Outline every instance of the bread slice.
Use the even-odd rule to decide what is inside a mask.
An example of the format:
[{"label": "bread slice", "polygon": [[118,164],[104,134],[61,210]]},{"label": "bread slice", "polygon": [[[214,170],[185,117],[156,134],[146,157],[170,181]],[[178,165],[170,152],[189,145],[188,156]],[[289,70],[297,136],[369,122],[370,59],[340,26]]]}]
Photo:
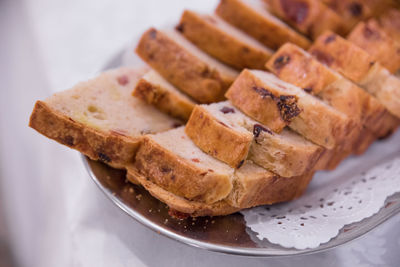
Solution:
[{"label": "bread slice", "polygon": [[161,111],[171,116],[175,117],[184,121],[188,120],[193,109],[196,104],[192,99],[182,93],[155,71],[151,70],[142,77],[137,84],[132,94],[136,97],[144,101],[149,104],[154,106]]},{"label": "bread slice", "polygon": [[367,52],[336,34],[330,31],[328,31],[319,36],[309,50],[310,54],[317,58],[322,63],[337,71],[349,79],[357,83],[366,76],[375,60]]},{"label": "bread slice", "polygon": [[379,22],[381,26],[387,34],[397,41],[399,44],[400,42],[400,10],[396,8],[392,8],[390,9],[389,9],[379,17]]},{"label": "bread slice", "polygon": [[152,107],[145,104],[130,95],[133,88],[144,71],[130,68],[121,68],[114,70],[108,71],[89,81],[80,83],[71,89],[54,95],[44,101],[37,101],[31,116],[29,125],[40,133],[60,143],[77,150],[94,160],[99,160],[117,168],[122,168],[128,163],[132,161],[141,139],[144,134],[161,132],[171,129],[180,122],[165,115]]},{"label": "bread slice", "polygon": [[292,42],[304,48],[308,48],[310,46],[310,42],[307,38],[290,28],[289,26],[270,14],[267,10],[266,5],[263,0],[221,0],[216,10],[216,13],[227,22],[245,32],[266,46],[272,49],[276,49],[287,42]]},{"label": "bread slice", "polygon": [[323,148],[308,141],[301,136],[285,128],[280,134],[273,132],[266,127],[251,119],[234,107],[228,101],[206,105],[196,106],[185,128],[186,133],[196,145],[206,153],[226,163],[234,168],[240,168],[247,159],[281,176],[286,177],[300,176],[313,169],[314,165],[318,161],[324,150]]},{"label": "bread slice", "polygon": [[374,60],[379,62],[387,69],[392,73],[395,73],[400,70],[400,43],[397,42],[383,30],[380,26],[377,20],[371,18],[369,21],[363,22],[358,23],[357,25],[349,35],[347,39],[358,46],[366,51],[372,56]]},{"label": "bread slice", "polygon": [[227,165],[211,157],[204,153],[198,148],[190,140],[184,132],[184,128],[180,127],[160,134],[146,136],[136,155],[135,166],[138,172],[169,192],[187,199],[208,203],[213,203],[227,197],[232,188],[233,173],[233,169]]},{"label": "bread slice", "polygon": [[275,76],[266,72],[255,70],[244,70],[227,92],[226,97],[237,107],[248,116],[264,124],[275,132],[279,132],[287,125],[292,129],[305,137],[311,141],[326,148],[331,149],[342,142],[349,134],[354,134],[355,127],[354,122],[349,119],[346,115],[338,111],[316,98],[306,93],[301,89],[280,80]]},{"label": "bread slice", "polygon": [[[361,21],[369,18],[373,16],[374,14],[373,6],[368,2],[372,1],[358,0],[322,0],[323,3],[333,10],[342,17],[342,22],[346,24],[346,29],[352,29],[357,23]],[[378,1],[373,0],[376,2]],[[380,1],[382,0],[377,0]]]},{"label": "bread slice", "polygon": [[383,68],[379,63],[375,63],[372,67],[367,75],[360,81],[360,85],[373,95],[394,115],[400,118],[400,79],[390,73],[387,69]]},{"label": "bread slice", "polygon": [[232,26],[215,15],[203,15],[192,11],[186,10],[183,14],[177,28],[184,36],[201,49],[224,63],[241,70],[245,68],[264,69],[265,63],[273,53],[273,51],[246,34]]},{"label": "bread slice", "polygon": [[344,113],[348,116],[359,122],[372,132],[376,132],[380,130],[377,126],[377,122],[382,118],[386,110],[384,106],[375,98],[353,83],[346,79],[336,72],[320,63],[309,54],[298,46],[288,43],[281,47],[267,63],[267,68],[279,78],[285,81],[301,88],[309,93],[314,94],[336,109]]},{"label": "bread slice", "polygon": [[281,178],[248,161],[238,170],[236,170],[233,189],[227,198],[211,204],[207,204],[202,202],[189,200],[176,195],[164,189],[146,178],[137,172],[136,167],[128,166],[127,178],[131,181],[137,181],[156,198],[168,205],[170,209],[180,212],[192,217],[205,216],[214,216],[227,215],[243,209],[261,205],[265,205],[288,201],[297,198],[303,194],[313,175],[313,172],[299,177],[287,178]]},{"label": "bread slice", "polygon": [[283,1],[279,0],[264,0],[268,3],[268,7],[271,12],[293,27],[300,32],[314,39],[327,30],[331,30],[340,34],[344,34],[350,29],[347,29],[340,16],[332,10],[327,7],[321,0],[304,0],[300,1],[296,0],[287,0]]},{"label": "bread slice", "polygon": [[136,49],[137,54],[169,82],[198,102],[203,103],[208,103],[218,101],[224,99],[224,93],[238,74],[236,71],[212,58],[203,52],[194,45],[184,38],[181,34],[174,30],[159,31],[153,28],[151,28],[143,34]]}]

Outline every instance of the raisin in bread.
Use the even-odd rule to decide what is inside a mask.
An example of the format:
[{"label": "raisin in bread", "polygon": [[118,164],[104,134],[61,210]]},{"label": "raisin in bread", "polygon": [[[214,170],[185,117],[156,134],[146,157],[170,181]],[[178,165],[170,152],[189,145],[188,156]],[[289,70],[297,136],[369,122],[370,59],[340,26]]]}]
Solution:
[{"label": "raisin in bread", "polygon": [[309,140],[328,149],[332,149],[337,145],[341,144],[344,139],[355,135],[357,130],[353,121],[348,118],[345,114],[334,109],[320,100],[306,93],[302,89],[282,81],[275,76],[266,72],[255,70],[244,70],[226,93],[226,97],[245,114],[267,126],[275,132],[280,132],[286,125]]},{"label": "raisin in bread", "polygon": [[201,49],[217,59],[227,64],[240,70],[244,68],[264,69],[265,63],[273,53],[273,51],[246,34],[232,26],[215,15],[204,15],[191,11],[186,10],[183,14],[177,28],[184,36]]},{"label": "raisin in bread", "polygon": [[108,71],[89,81],[80,83],[73,88],[56,94],[43,101],[37,102],[31,116],[29,125],[40,133],[60,143],[75,149],[95,160],[99,160],[117,168],[122,168],[133,160],[142,136],[149,133],[155,133],[168,130],[181,123],[173,119],[131,96],[132,90],[144,71],[127,68],[121,68],[114,70]]},{"label": "raisin in bread", "polygon": [[364,125],[365,129],[374,133],[380,132],[379,123],[386,110],[384,106],[375,98],[359,87],[336,72],[319,62],[304,50],[292,44],[284,44],[267,63],[267,68],[278,77],[283,80],[304,89],[307,92],[314,94],[336,109]]},{"label": "raisin in bread", "polygon": [[287,42],[292,42],[304,48],[310,47],[310,41],[305,37],[292,29],[286,24],[269,13],[263,0],[221,0],[216,10],[216,13],[227,22],[245,32],[266,46],[272,49],[276,49]]},{"label": "raisin in bread", "polygon": [[142,77],[138,82],[132,94],[136,97],[144,101],[149,104],[154,106],[161,111],[169,115],[185,121],[189,119],[191,113],[196,103],[189,97],[182,93],[155,71],[151,70]]},{"label": "raisin in bread", "polygon": [[208,105],[202,105],[196,106],[185,128],[186,133],[196,145],[206,153],[226,163],[234,168],[239,168],[246,160],[250,160],[259,165],[281,176],[286,177],[300,176],[311,170],[324,152],[323,148],[308,141],[299,135],[287,129],[278,134],[246,116],[227,101]]},{"label": "raisin in bread", "polygon": [[187,40],[178,32],[174,30],[167,30],[161,31],[151,28],[143,34],[136,49],[136,53],[148,64],[168,81],[182,91],[200,103],[208,103],[218,101],[224,99],[225,92],[238,74],[235,70],[221,63],[203,52]]}]

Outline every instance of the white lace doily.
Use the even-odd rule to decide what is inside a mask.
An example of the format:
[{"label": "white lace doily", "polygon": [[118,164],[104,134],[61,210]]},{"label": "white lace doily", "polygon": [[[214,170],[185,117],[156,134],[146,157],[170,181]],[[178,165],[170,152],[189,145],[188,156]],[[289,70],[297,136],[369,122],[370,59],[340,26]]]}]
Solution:
[{"label": "white lace doily", "polygon": [[[360,221],[377,213],[384,205],[386,198],[400,191],[400,156],[365,172],[347,177],[339,172],[336,178],[331,178],[328,184],[322,185],[316,190],[312,190],[296,201],[285,204],[253,208],[242,212],[248,227],[255,232],[260,240],[266,239],[270,242],[288,248],[304,249],[309,248],[315,248],[338,235],[340,229],[349,224]],[[321,174],[317,179],[324,179]]]}]

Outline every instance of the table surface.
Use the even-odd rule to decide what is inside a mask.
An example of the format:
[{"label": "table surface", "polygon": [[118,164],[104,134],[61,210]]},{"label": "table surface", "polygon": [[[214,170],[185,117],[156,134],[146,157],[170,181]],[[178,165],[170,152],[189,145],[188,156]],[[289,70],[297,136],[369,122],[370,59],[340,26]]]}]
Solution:
[{"label": "table surface", "polygon": [[[274,259],[250,258],[218,254],[186,246],[152,232],[129,217],[110,202],[88,177],[78,153],[48,140],[27,127],[29,115],[36,100],[45,98],[53,92],[62,90],[97,73],[110,57],[129,43],[133,38],[150,26],[161,26],[166,21],[177,21],[183,9],[188,8],[205,11],[216,5],[216,0],[199,1],[193,0],[180,1],[176,0],[162,1],[150,0],[144,1],[114,0],[27,0],[23,1],[1,0],[0,5],[0,148],[0,242],[0,266],[43,266],[264,266],[399,266],[400,260],[400,216],[398,215],[363,237],[337,249],[308,256]],[[5,256],[10,249],[12,253],[8,260]]]}]

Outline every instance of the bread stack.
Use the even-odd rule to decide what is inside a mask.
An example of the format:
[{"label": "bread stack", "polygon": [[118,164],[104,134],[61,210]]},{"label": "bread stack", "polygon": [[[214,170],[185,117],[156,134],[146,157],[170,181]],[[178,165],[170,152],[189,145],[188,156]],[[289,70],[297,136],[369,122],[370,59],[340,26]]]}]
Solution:
[{"label": "bread stack", "polygon": [[[400,79],[394,75],[400,68],[399,40],[400,28],[394,26],[398,22],[396,5],[390,1],[361,0],[357,1],[305,0],[221,0],[214,15],[207,15],[185,10],[175,29],[160,30],[152,28],[145,32],[137,45],[136,52],[151,68],[144,70],[123,68],[106,72],[92,80],[78,85],[74,88],[37,102],[31,117],[30,126],[50,138],[78,150],[92,159],[101,161],[113,167],[126,169],[129,180],[146,188],[152,195],[168,205],[171,209],[191,216],[224,215],[255,206],[292,200],[302,195],[316,170],[333,170],[346,156],[363,154],[373,141],[390,135],[400,124]],[[349,32],[348,39],[341,37]]]}]

